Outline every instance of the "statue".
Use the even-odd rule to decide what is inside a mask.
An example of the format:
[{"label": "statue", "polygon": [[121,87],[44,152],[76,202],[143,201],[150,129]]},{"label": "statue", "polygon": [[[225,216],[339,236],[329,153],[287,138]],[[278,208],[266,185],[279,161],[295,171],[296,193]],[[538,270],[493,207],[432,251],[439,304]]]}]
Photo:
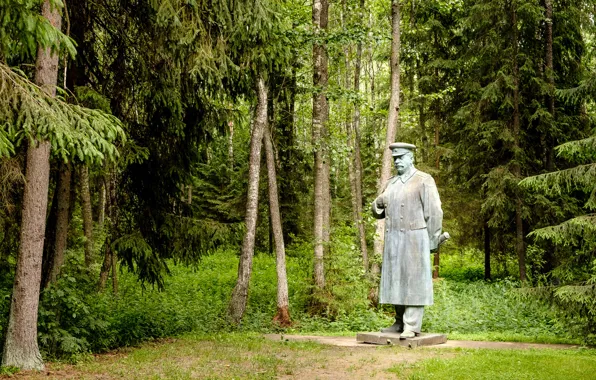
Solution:
[{"label": "statue", "polygon": [[420,334],[424,310],[424,306],[433,305],[433,290],[430,255],[431,250],[437,249],[438,245],[448,237],[446,233],[441,236],[443,213],[441,207],[441,203],[435,182],[431,176],[414,168],[414,157],[415,145],[406,143],[394,143],[389,146],[392,152],[397,175],[389,179],[387,184],[381,195],[372,204],[373,216],[378,219],[385,219],[385,241],[382,265],[379,303],[394,304],[396,315],[395,323],[380,332],[393,333],[401,333],[400,339],[412,338]]}]

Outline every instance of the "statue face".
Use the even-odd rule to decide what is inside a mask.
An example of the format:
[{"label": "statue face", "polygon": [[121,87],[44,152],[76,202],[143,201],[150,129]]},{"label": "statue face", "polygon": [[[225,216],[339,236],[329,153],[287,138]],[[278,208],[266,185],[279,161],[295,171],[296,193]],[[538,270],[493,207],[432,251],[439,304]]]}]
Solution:
[{"label": "statue face", "polygon": [[400,156],[395,156],[394,158],[394,162],[395,168],[396,168],[399,175],[401,175],[409,171],[413,165],[413,154],[411,153],[407,153]]}]

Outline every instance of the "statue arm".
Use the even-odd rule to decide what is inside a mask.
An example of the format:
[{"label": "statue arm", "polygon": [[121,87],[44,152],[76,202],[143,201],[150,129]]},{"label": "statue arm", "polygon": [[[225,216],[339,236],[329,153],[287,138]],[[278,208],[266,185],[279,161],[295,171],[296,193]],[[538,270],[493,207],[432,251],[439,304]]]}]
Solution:
[{"label": "statue arm", "polygon": [[441,234],[442,228],[443,212],[441,208],[441,203],[438,191],[435,183],[433,179],[429,178],[424,184],[423,204],[425,221],[427,225],[427,229],[429,236],[431,250],[435,250],[439,244],[439,238]]}]

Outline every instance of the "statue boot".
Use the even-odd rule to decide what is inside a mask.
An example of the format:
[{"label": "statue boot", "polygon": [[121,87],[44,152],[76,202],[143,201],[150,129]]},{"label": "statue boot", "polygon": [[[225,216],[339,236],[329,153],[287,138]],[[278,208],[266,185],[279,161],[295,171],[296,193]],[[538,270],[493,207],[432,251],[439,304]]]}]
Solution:
[{"label": "statue boot", "polygon": [[395,305],[396,316],[394,324],[386,328],[381,329],[382,334],[383,333],[399,333],[403,332],[404,328],[403,321],[403,309]]}]

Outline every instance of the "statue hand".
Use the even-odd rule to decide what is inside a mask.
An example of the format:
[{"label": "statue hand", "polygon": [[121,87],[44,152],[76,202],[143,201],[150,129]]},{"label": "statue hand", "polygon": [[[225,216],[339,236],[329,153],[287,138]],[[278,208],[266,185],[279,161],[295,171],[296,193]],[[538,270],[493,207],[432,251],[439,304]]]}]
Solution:
[{"label": "statue hand", "polygon": [[384,209],[385,207],[385,205],[383,201],[382,197],[378,197],[376,200],[376,204],[377,208]]}]

